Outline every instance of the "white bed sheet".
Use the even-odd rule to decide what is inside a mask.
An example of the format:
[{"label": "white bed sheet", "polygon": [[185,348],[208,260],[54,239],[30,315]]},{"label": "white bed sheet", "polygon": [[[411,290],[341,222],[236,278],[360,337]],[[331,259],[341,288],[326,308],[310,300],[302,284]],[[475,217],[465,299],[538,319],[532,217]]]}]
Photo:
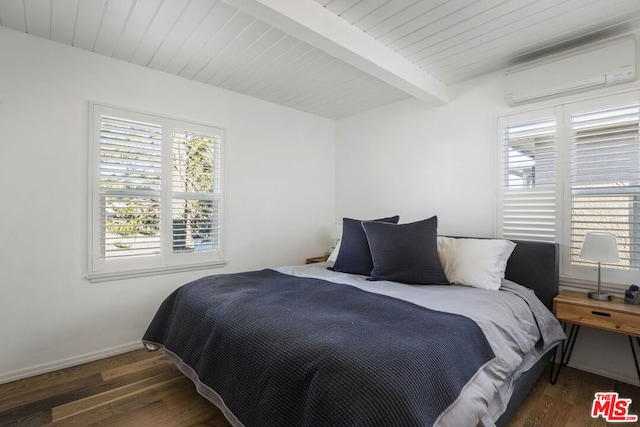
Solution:
[{"label": "white bed sheet", "polygon": [[[318,263],[299,266],[280,267],[275,270],[289,275],[322,279],[335,283],[353,286],[366,291],[398,298],[430,309],[463,315],[475,321],[484,332],[496,356],[468,383],[455,403],[440,416],[437,426],[492,426],[505,410],[512,393],[515,381],[530,368],[552,347],[564,339],[564,333],[558,321],[539,300],[527,302],[527,293],[531,294],[530,290],[507,281],[503,284],[509,287],[509,291],[486,290],[454,285],[446,286],[416,286],[387,281],[369,281],[363,276],[326,270],[333,263]],[[530,304],[536,304],[533,311]]]}]

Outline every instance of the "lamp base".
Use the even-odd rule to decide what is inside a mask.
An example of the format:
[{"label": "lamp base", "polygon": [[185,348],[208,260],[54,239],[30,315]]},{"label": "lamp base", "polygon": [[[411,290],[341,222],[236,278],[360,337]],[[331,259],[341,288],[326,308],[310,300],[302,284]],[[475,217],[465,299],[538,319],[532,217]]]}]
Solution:
[{"label": "lamp base", "polygon": [[611,294],[595,292],[596,291],[591,291],[589,292],[588,293],[588,297],[593,299],[600,300],[609,300],[613,299]]}]

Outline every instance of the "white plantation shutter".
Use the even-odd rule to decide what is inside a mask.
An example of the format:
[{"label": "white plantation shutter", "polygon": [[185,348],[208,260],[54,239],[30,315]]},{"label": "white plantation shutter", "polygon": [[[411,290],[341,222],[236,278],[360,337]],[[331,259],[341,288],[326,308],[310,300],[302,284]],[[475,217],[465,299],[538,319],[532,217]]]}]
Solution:
[{"label": "white plantation shutter", "polygon": [[193,250],[198,251],[211,249],[216,250],[220,249],[221,193],[221,140],[219,136],[204,135],[174,128],[173,135],[172,211],[173,231],[173,251],[177,253]]},{"label": "white plantation shutter", "polygon": [[150,124],[104,116],[101,118],[100,135],[100,259],[157,255],[160,251],[160,220],[162,144],[160,125]]},{"label": "white plantation shutter", "polygon": [[224,131],[213,127],[92,104],[92,108],[91,201],[89,280],[96,281],[182,270],[220,266],[225,264],[222,240],[222,148]]},{"label": "white plantation shutter", "polygon": [[577,112],[571,114],[571,264],[587,264],[579,256],[585,234],[590,231],[610,232],[616,235],[620,257],[620,262],[609,267],[625,269],[640,267],[640,140],[639,136],[640,110],[638,103],[632,103],[609,108]]},{"label": "white plantation shutter", "polygon": [[502,209],[501,234],[504,238],[555,242],[556,235],[556,125],[556,118],[544,118],[538,120],[509,124],[503,127],[502,146],[503,175],[502,180]]}]

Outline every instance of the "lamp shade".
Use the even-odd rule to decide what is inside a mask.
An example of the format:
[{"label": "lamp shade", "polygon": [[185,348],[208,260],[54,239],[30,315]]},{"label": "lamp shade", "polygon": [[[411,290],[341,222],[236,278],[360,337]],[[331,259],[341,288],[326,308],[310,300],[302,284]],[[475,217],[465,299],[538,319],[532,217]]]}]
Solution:
[{"label": "lamp shade", "polygon": [[618,249],[615,235],[610,233],[592,232],[588,232],[585,237],[580,254],[580,257],[586,260],[601,262],[618,262],[619,260]]}]

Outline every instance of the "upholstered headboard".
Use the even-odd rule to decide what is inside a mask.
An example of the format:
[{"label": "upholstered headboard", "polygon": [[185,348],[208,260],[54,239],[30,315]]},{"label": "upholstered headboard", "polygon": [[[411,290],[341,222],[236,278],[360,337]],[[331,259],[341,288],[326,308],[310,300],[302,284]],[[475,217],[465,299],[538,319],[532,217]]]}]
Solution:
[{"label": "upholstered headboard", "polygon": [[539,299],[552,311],[552,301],[559,291],[559,249],[556,243],[537,242],[518,240],[512,240],[517,244],[508,262],[505,277],[510,280],[534,290]]}]

